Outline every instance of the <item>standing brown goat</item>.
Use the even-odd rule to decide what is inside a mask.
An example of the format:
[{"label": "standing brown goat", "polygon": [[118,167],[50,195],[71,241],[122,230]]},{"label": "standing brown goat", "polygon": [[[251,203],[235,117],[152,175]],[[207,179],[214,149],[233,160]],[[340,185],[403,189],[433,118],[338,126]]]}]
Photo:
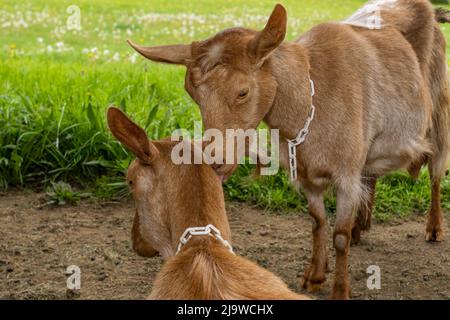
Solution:
[{"label": "standing brown goat", "polygon": [[[230,239],[230,230],[226,214],[221,183],[213,169],[207,165],[175,165],[171,159],[172,149],[177,142],[165,141],[150,141],[144,130],[128,119],[126,115],[116,108],[109,108],[107,116],[109,126],[114,136],[125,146],[138,157],[129,167],[127,178],[136,206],[136,212],[132,231],[133,249],[142,256],[151,257],[159,252],[167,261],[156,277],[150,299],[179,299],[183,300],[200,299],[245,299],[260,300],[283,299],[308,299],[289,290],[285,283],[273,274],[253,263],[230,252],[229,244],[223,239]],[[195,235],[176,251],[182,235],[186,228],[208,226],[213,230],[209,235]],[[217,237],[216,229],[222,233]]]},{"label": "standing brown goat", "polygon": [[[381,28],[373,30],[346,22],[324,23],[313,28],[294,42],[284,42],[287,25],[287,12],[280,4],[276,6],[265,28],[259,32],[242,28],[228,29],[209,39],[186,45],[143,47],[130,43],[142,55],[154,61],[185,65],[187,69],[185,84],[186,90],[199,105],[205,127],[223,130],[228,128],[255,129],[262,120],[271,128],[279,129],[282,140],[280,146],[281,165],[289,169],[287,140],[295,139],[310,116],[313,103],[316,109],[305,142],[295,147],[297,183],[303,185],[309,205],[309,212],[313,219],[313,254],[311,264],[305,272],[303,286],[310,290],[317,289],[324,281],[328,261],[326,243],[326,217],[322,194],[331,185],[335,188],[337,199],[336,219],[333,240],[336,253],[336,262],[333,298],[342,299],[349,298],[348,256],[351,239],[358,241],[361,230],[369,229],[377,178],[393,170],[407,168],[415,176],[423,165],[428,164],[432,186],[432,202],[426,229],[426,239],[430,241],[444,240],[442,211],[440,204],[440,183],[446,169],[449,150],[449,101],[444,37],[436,21],[446,21],[441,12],[436,16],[430,3],[425,0],[376,0],[369,4],[378,6]],[[228,173],[235,166],[226,163],[217,169],[219,174]],[[311,99],[310,78],[315,82],[315,96]]]}]

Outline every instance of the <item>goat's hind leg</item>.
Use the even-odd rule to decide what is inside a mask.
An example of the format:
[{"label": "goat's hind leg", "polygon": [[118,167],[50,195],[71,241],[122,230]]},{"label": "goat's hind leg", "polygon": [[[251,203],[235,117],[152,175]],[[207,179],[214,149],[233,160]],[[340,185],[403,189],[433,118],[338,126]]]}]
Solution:
[{"label": "goat's hind leg", "polygon": [[365,192],[359,177],[349,177],[341,179],[340,183],[336,186],[337,190],[336,195],[336,218],[333,236],[333,243],[336,253],[335,277],[333,287],[332,298],[341,300],[350,298],[350,285],[348,265],[349,265],[349,256],[351,237],[351,233],[353,225],[353,214],[364,201]]},{"label": "goat's hind leg", "polygon": [[440,186],[442,177],[444,173],[441,174],[437,171],[432,158],[429,164],[429,169],[431,184],[431,206],[429,211],[427,224],[426,229],[426,240],[434,242],[440,242],[444,240],[444,234],[443,225],[444,221],[440,198],[441,198],[441,190]]},{"label": "goat's hind leg", "polygon": [[441,190],[440,186],[442,177],[447,174],[446,170],[442,168],[442,164],[446,161],[439,158],[444,156],[440,153],[427,157],[423,157],[417,162],[410,166],[411,167],[407,169],[415,181],[418,178],[422,165],[428,163],[428,167],[431,186],[431,206],[429,210],[426,231],[426,241],[438,242],[443,241],[444,237],[443,228],[443,215],[441,205]]},{"label": "goat's hind leg", "polygon": [[426,240],[431,241],[440,241],[444,240],[443,224],[444,220],[440,202],[440,185],[442,177],[445,175],[447,169],[450,146],[450,102],[446,53],[445,51],[446,43],[444,35],[440,30],[438,26],[434,27],[434,43],[429,75],[429,86],[433,100],[432,124],[430,132],[430,141],[432,145],[432,153],[429,157],[428,164],[431,182],[432,198],[426,230]]},{"label": "goat's hind leg", "polygon": [[371,225],[371,221],[372,215],[375,199],[375,193],[377,178],[375,177],[366,177],[362,179],[362,183],[365,187],[367,194],[367,198],[363,204],[359,207],[353,226],[352,231],[352,235],[351,244],[355,245],[359,243],[361,239],[361,232],[370,230]]},{"label": "goat's hind leg", "polygon": [[327,226],[326,223],[326,215],[323,196],[323,191],[319,192],[305,190],[306,195],[308,202],[309,213],[313,220],[312,232],[313,234],[313,246],[312,259],[310,264],[305,271],[302,281],[302,287],[310,292],[318,291],[326,279],[326,272],[328,265],[327,238],[326,231]]}]

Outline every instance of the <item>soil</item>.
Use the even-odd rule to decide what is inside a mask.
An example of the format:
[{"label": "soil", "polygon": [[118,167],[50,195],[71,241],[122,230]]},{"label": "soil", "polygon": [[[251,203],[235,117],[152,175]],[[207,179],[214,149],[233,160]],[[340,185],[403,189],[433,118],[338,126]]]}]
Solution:
[{"label": "soil", "polygon": [[[83,202],[74,207],[41,207],[43,194],[12,192],[0,195],[0,299],[143,299],[150,293],[153,279],[163,263],[160,258],[139,258],[131,249],[130,233],[133,214],[133,203],[129,201],[106,203]],[[350,266],[352,293],[353,299],[450,299],[450,250],[449,239],[441,243],[427,243],[424,239],[425,215],[414,215],[406,221],[397,220],[382,224],[374,223],[371,230],[363,235],[362,243],[350,249]],[[227,208],[233,235],[233,245],[236,252],[258,263],[281,277],[293,290],[301,292],[300,278],[310,259],[311,251],[311,222],[307,215],[281,215],[269,214],[244,204],[228,203]],[[81,290],[66,290],[66,268],[70,265],[78,265],[81,270]],[[381,271],[381,289],[368,290],[367,285],[367,268],[372,265],[379,266]],[[329,297],[331,288],[334,250],[329,242],[330,270],[327,281],[315,297],[322,299]],[[446,224],[450,219],[450,215],[446,213]],[[329,236],[333,232],[329,226]]]}]

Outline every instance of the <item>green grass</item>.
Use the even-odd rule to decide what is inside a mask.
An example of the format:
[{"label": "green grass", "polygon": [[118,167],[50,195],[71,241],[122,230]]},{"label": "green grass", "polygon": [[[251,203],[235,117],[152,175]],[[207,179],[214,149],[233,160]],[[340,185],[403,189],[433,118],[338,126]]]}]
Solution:
[{"label": "green grass", "polygon": [[[132,157],[111,137],[105,125],[105,108],[111,104],[119,105],[145,128],[153,139],[168,136],[176,128],[193,129],[193,120],[200,120],[198,109],[184,90],[184,68],[155,64],[138,57],[124,41],[128,38],[146,44],[187,43],[210,36],[222,29],[239,24],[252,28],[262,28],[273,6],[273,1],[226,0],[176,1],[149,0],[76,1],[81,10],[81,31],[65,30],[67,15],[66,9],[73,1],[42,0],[22,1],[1,0],[0,5],[0,188],[22,187],[36,189],[48,189],[55,202],[71,202],[78,199],[77,193],[60,182],[70,183],[77,190],[85,190],[100,198],[122,197],[128,195],[122,177]],[[225,192],[230,199],[252,203],[272,211],[305,211],[306,205],[305,198],[297,196],[288,183],[285,174],[254,180],[248,178],[252,170],[251,166],[241,166],[225,187]],[[377,188],[376,218],[386,220],[393,216],[406,216],[412,212],[426,212],[430,197],[427,174],[422,174],[418,182],[414,184],[405,174],[396,173],[382,179]],[[323,21],[340,20],[354,12],[365,1],[355,0],[302,0],[282,0],[289,13],[289,41],[312,26]],[[450,178],[443,181],[443,206],[450,211]],[[330,196],[327,200],[327,208],[334,211],[334,199]],[[442,26],[446,36],[450,41],[450,27]]]}]

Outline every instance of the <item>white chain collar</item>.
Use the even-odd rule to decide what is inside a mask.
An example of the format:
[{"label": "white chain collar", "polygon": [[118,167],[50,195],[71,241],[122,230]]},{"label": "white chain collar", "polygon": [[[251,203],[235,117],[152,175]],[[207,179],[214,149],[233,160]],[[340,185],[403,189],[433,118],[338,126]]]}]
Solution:
[{"label": "white chain collar", "polygon": [[180,238],[176,253],[175,255],[177,255],[185,244],[194,236],[201,235],[207,235],[211,236],[216,239],[229,249],[230,252],[234,254],[233,248],[227,240],[223,239],[220,231],[216,227],[211,224],[204,227],[191,227],[186,229],[183,234]]},{"label": "white chain collar", "polygon": [[[291,140],[287,139],[288,144],[289,158],[290,175],[291,181],[297,181],[297,163],[296,150],[297,146],[301,144],[305,141],[308,134],[310,125],[314,118],[315,114],[315,107],[313,103],[311,105],[311,110],[305,123],[303,129],[301,129],[296,138]],[[313,80],[310,79],[311,91],[311,97],[314,97],[315,93],[315,88]]]}]

